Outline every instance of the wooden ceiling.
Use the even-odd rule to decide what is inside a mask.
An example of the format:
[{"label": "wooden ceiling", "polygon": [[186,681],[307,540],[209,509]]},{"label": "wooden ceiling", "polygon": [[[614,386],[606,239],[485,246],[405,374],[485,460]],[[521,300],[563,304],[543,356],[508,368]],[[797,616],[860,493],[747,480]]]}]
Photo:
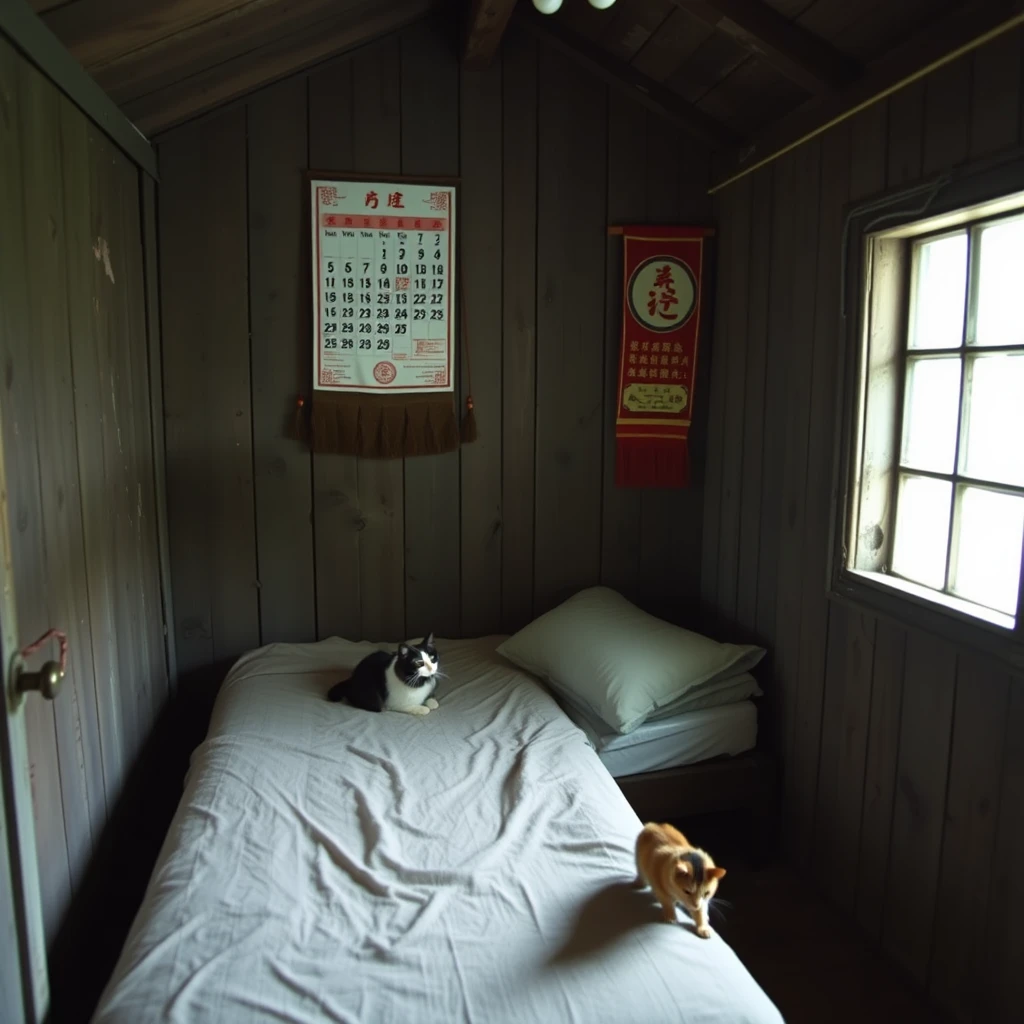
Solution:
[{"label": "wooden ceiling", "polygon": [[[618,0],[610,10],[598,11],[583,0],[565,0],[558,14],[543,17],[525,0],[29,0],[51,29],[143,132],[152,135],[261,86],[398,29],[438,9],[447,10],[459,29],[467,69],[487,64],[510,21],[535,32],[606,79],[623,86],[684,129],[724,149],[755,139],[799,110],[868,86],[874,70],[895,53],[928,55],[917,39],[929,33],[948,49],[957,42],[955,34],[994,22],[1024,6],[1011,0]],[[955,22],[967,10],[970,22]]]},{"label": "wooden ceiling", "polygon": [[143,132],[149,136],[238,97],[268,83],[408,25],[437,8],[449,5],[449,0],[29,0],[51,30]]},{"label": "wooden ceiling", "polygon": [[665,88],[674,96],[727,127],[736,137],[747,138],[812,95],[842,88],[858,76],[863,67],[908,38],[925,23],[956,7],[961,0],[619,0],[608,12],[597,11],[584,2],[566,0],[556,18],[569,30]]}]

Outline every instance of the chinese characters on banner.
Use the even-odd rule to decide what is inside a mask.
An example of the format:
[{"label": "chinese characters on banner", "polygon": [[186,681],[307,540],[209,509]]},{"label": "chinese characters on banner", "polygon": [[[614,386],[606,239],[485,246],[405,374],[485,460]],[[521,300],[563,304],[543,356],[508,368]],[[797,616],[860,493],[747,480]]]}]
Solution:
[{"label": "chinese characters on banner", "polygon": [[692,417],[701,316],[701,291],[706,237],[712,234],[711,229],[632,226],[616,229],[624,239],[623,318],[616,425],[616,485],[620,487],[686,487],[690,481],[688,435]]},{"label": "chinese characters on banner", "polygon": [[450,186],[397,181],[315,180],[311,181],[313,269],[313,376],[315,392],[397,393],[452,392],[454,385],[454,341],[455,189]]}]

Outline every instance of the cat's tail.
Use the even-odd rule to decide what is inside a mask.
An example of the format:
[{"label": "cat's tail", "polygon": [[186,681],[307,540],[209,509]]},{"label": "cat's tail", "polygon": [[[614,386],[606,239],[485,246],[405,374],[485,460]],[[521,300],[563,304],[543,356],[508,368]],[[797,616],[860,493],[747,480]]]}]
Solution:
[{"label": "cat's tail", "polygon": [[327,699],[333,702],[339,702],[343,700],[349,680],[345,679],[335,684],[328,692]]}]

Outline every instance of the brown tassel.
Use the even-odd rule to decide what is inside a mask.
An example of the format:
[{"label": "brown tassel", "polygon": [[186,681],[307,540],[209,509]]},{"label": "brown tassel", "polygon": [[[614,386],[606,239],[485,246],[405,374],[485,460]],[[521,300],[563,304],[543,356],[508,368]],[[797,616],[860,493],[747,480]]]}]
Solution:
[{"label": "brown tassel", "polygon": [[478,437],[473,398],[470,394],[466,400],[466,411],[462,420],[460,433],[461,437],[461,443],[465,444],[474,442]]}]

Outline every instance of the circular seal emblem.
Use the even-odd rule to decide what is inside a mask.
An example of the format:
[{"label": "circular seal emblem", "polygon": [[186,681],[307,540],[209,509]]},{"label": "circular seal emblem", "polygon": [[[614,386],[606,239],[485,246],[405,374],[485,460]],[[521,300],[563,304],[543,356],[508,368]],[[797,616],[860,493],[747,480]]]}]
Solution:
[{"label": "circular seal emblem", "polygon": [[397,370],[393,363],[386,361],[381,361],[373,368],[373,375],[376,381],[381,384],[389,384],[394,380],[397,374]]},{"label": "circular seal emblem", "polygon": [[647,329],[657,332],[668,332],[677,329],[688,321],[696,306],[696,284],[694,276],[686,264],[673,256],[656,256],[645,260],[634,269],[627,286],[627,299],[630,311],[635,320]]}]

